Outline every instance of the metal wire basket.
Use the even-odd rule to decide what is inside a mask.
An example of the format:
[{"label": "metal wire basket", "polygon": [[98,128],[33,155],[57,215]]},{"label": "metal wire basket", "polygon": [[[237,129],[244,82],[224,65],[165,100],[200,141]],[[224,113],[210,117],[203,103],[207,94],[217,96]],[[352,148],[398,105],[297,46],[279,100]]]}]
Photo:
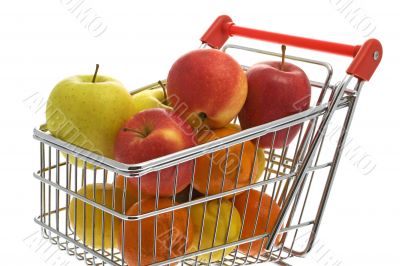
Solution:
[{"label": "metal wire basket", "polygon": [[[40,168],[33,176],[40,181],[40,214],[34,221],[42,227],[42,236],[68,254],[91,265],[127,265],[125,245],[118,245],[114,239],[117,233],[124,235],[129,223],[137,227],[137,265],[142,265],[145,260],[143,253],[151,254],[150,265],[163,265],[180,263],[190,265],[214,264],[225,265],[240,265],[267,262],[289,265],[283,261],[293,256],[302,257],[311,250],[318,232],[349,128],[363,83],[370,78],[378,65],[382,55],[382,48],[377,40],[369,40],[362,46],[351,46],[255,30],[237,26],[226,16],[220,16],[202,38],[203,45],[221,49],[225,52],[256,56],[258,60],[270,57],[282,57],[280,54],[232,44],[223,45],[229,37],[235,35],[355,57],[343,80],[335,84],[331,81],[333,71],[331,65],[317,60],[291,56],[286,57],[307,68],[312,67],[325,74],[311,81],[314,103],[308,110],[182,151],[138,164],[128,165],[98,155],[51,136],[45,129],[34,129],[34,138],[40,142]],[[222,180],[220,193],[197,195],[193,187],[194,171],[197,160],[203,156],[212,157],[220,151],[227,153],[238,144],[242,151],[246,142],[253,141],[258,151],[260,137],[273,133],[273,141],[278,130],[287,130],[284,148],[276,149],[272,140],[271,148],[263,151],[266,161],[265,170],[257,181],[225,191]],[[279,205],[280,210],[271,230],[256,234],[257,219],[254,225],[253,235],[246,237],[242,235],[246,221],[242,220],[238,239],[227,243],[228,233],[224,243],[216,245],[218,219],[227,219],[231,227],[234,204],[239,194],[246,195],[246,204],[251,189],[267,194]],[[189,161],[193,162],[192,182],[184,192],[173,194],[170,207],[158,208],[159,197],[158,192],[155,198],[156,205],[153,211],[141,213],[141,176],[155,172],[159,178],[163,169],[174,167],[178,176],[179,165]],[[202,249],[200,237],[196,250],[190,250],[187,241],[189,229],[183,237],[184,245],[177,254],[173,246],[177,237],[174,233],[174,215],[180,210],[187,210],[187,226],[190,222],[190,211],[200,205],[205,211],[210,201],[217,202],[217,215],[212,236],[212,245]],[[127,215],[127,181],[132,178],[137,180],[138,214]],[[162,236],[168,240],[165,246],[167,257],[157,256],[160,233],[157,218],[162,215],[170,215],[169,230]],[[341,127],[338,141],[326,141],[326,132],[333,122]],[[256,253],[237,249],[240,245],[255,243],[261,240],[262,244]],[[285,145],[291,128],[300,125],[300,131],[291,145]],[[258,207],[247,211],[256,213],[256,217],[262,213],[271,213],[273,207],[261,208],[261,197]],[[150,252],[141,247],[149,235],[156,239]],[[232,203],[230,212],[221,213],[222,203],[227,197]],[[76,219],[83,219],[83,239],[77,235]],[[153,219],[153,230],[142,232],[142,225],[146,220]],[[122,197],[117,197],[117,178],[122,175]],[[102,194],[90,193],[89,184],[96,184]],[[211,252],[222,251],[221,260],[212,260]],[[83,204],[84,215],[77,218],[77,204]],[[155,83],[133,92],[160,87],[160,83]],[[241,151],[235,170],[240,171],[243,155]],[[203,214],[200,231],[202,237],[206,222]],[[107,203],[106,196],[107,187],[111,192],[111,201]],[[257,154],[253,153],[252,162],[256,161]],[[203,254],[210,254],[207,261]],[[266,225],[272,223],[269,216]],[[74,216],[69,215],[72,208]],[[251,174],[255,171],[253,166]]]}]

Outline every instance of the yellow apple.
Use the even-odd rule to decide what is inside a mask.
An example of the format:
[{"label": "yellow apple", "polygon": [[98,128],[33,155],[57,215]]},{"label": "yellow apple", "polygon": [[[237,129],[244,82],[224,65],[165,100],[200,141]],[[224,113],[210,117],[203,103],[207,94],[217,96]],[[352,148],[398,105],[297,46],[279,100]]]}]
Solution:
[{"label": "yellow apple", "polygon": [[[104,225],[103,227],[103,212],[100,210],[78,199],[73,198],[70,203],[69,210],[69,219],[71,227],[74,231],[76,229],[76,235],[83,241],[85,237],[86,245],[93,247],[93,238],[94,240],[94,248],[98,249],[102,248],[102,232],[104,226],[104,247],[106,249],[110,249],[112,245],[112,215],[104,212]],[[104,205],[111,209],[113,200],[113,185],[109,184],[105,184],[105,190],[103,191],[103,183],[99,183],[95,185],[90,184],[86,186],[86,197],[95,201],[96,203],[103,204],[103,193],[105,196]],[[123,191],[118,186],[115,190],[115,203],[114,210],[118,212],[122,212]],[[115,240],[121,228],[121,219],[114,217],[114,248],[118,244]],[[126,211],[135,203],[135,197],[128,191],[126,195]],[[85,189],[81,188],[78,192],[79,195],[85,196]],[[93,225],[94,227],[94,236],[93,233]]]},{"label": "yellow apple", "polygon": [[114,141],[119,130],[124,123],[134,114],[135,110],[132,97],[122,84],[116,80],[105,76],[98,76],[93,83],[93,75],[82,75],[68,78],[57,84],[51,93],[48,99],[46,111],[47,128],[53,136],[70,143],[105,157],[114,158]]},{"label": "yellow apple", "polygon": [[[207,203],[204,218],[203,228],[200,246],[200,250],[202,250],[218,246],[238,240],[241,226],[241,221],[240,214],[230,201],[226,200],[222,200],[219,210],[219,218],[218,213],[219,200],[215,200]],[[190,252],[193,252],[198,250],[200,238],[200,234],[202,227],[202,222],[204,211],[204,204],[193,205],[190,213],[194,231],[193,242]],[[223,255],[226,256],[233,251],[235,247],[225,249],[225,253],[221,250],[212,253],[211,258],[211,262],[221,261]],[[208,262],[210,255],[209,253],[198,256],[198,262]],[[215,229],[217,230],[214,242]],[[232,217],[230,221],[231,209],[232,211]],[[218,224],[216,229],[215,226],[217,222],[218,217]]]},{"label": "yellow apple", "polygon": [[149,109],[152,108],[160,108],[169,109],[173,109],[165,103],[166,101],[165,94],[162,88],[158,88],[156,89],[150,89],[142,91],[135,93],[132,97],[134,104],[135,114],[143,110]]},{"label": "yellow apple", "polygon": [[265,158],[264,149],[263,149],[260,147],[258,147],[257,154],[257,166],[256,180],[259,180],[262,176],[265,170],[266,159]]}]

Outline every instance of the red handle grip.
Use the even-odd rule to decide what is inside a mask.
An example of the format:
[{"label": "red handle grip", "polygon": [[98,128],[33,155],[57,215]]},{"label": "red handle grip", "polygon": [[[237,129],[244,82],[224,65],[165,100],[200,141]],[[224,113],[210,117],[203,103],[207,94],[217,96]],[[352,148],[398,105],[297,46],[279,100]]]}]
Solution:
[{"label": "red handle grip", "polygon": [[326,41],[288,35],[265,31],[242,27],[235,25],[229,16],[224,15],[217,18],[204,35],[202,36],[201,41],[209,45],[210,47],[218,49],[222,47],[227,40],[232,36],[238,36],[271,42],[319,51],[346,56],[355,57],[347,70],[347,73],[353,75],[362,80],[370,80],[370,79],[381,61],[383,51],[381,43],[378,40],[374,39],[367,40],[362,46],[359,45],[355,46],[344,44]]}]

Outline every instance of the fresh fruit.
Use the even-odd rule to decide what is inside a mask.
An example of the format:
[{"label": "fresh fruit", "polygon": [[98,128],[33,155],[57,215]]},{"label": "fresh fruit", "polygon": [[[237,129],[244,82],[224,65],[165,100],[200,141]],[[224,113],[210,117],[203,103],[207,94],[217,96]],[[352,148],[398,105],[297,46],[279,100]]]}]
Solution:
[{"label": "fresh fruit", "polygon": [[247,94],[247,82],[245,73],[237,62],[229,55],[221,51],[212,49],[199,49],[188,53],[179,58],[173,65],[169,72],[167,82],[167,88],[168,98],[177,113],[181,115],[191,123],[195,128],[205,125],[212,128],[221,128],[228,124],[231,120],[237,116],[245,101]]},{"label": "fresh fruit", "polygon": [[[263,171],[264,173],[266,161],[264,151],[265,150],[260,147],[258,147],[257,154],[257,163],[258,167],[257,170],[256,179],[254,180],[258,180],[262,177]],[[240,125],[236,124],[230,124],[225,127],[236,129],[238,131],[242,130],[241,129]]]},{"label": "fresh fruit", "polygon": [[[102,234],[103,224],[103,212],[99,209],[92,206],[78,199],[73,198],[70,203],[69,208],[69,221],[72,229],[75,230],[77,236],[83,241],[85,238],[86,245],[99,249],[103,246]],[[116,187],[114,194],[115,200],[115,204],[113,209],[113,187],[111,184],[105,184],[105,188],[104,191],[102,182],[97,184],[88,184],[85,189],[83,186],[78,192],[78,194],[94,201],[118,212],[123,212],[123,191]],[[110,249],[112,245],[112,235],[116,236],[119,233],[121,221],[119,218],[114,217],[114,232],[112,232],[112,215],[104,212],[104,249]],[[135,202],[134,197],[129,193],[127,193],[125,206],[127,211]],[[103,199],[103,195],[105,195],[104,201]]]},{"label": "fresh fruit", "polygon": [[[206,194],[208,186],[208,194],[216,194],[248,185],[256,181],[258,165],[257,158],[254,163],[254,158],[256,157],[255,146],[251,141],[244,142],[242,153],[242,144],[235,145],[229,148],[228,155],[226,149],[221,150],[214,153],[213,157],[209,154],[197,158],[195,172],[194,185],[195,189],[204,194]],[[239,132],[241,130],[231,127],[227,127],[219,129],[202,131],[197,138],[200,145],[201,144],[211,141]],[[209,169],[211,161],[211,175]],[[242,159],[240,160],[241,152],[242,154]],[[211,184],[207,185],[209,180]],[[227,197],[232,197],[232,195]]]},{"label": "fresh fruit", "polygon": [[[247,211],[246,208],[246,201],[248,193],[246,191],[235,198],[235,206],[239,212],[244,225],[241,237],[243,239],[267,233],[271,233],[277,221],[280,211],[279,205],[268,195],[256,190],[250,189],[247,206]],[[267,242],[268,238],[258,240],[251,243],[243,244],[239,246],[239,251],[245,254],[249,251],[249,254],[253,256],[257,255],[260,250],[264,252],[264,246]],[[279,235],[275,243],[277,246],[280,241]],[[255,232],[253,235],[254,228],[255,227]],[[262,206],[259,208],[259,203]],[[245,209],[246,213],[244,216]]]},{"label": "fresh fruit", "polygon": [[265,170],[266,158],[265,160],[264,148],[263,150],[260,146],[257,151],[257,163],[258,167],[257,169],[256,180],[258,180],[262,177]]},{"label": "fresh fruit", "polygon": [[[164,213],[157,216],[157,221],[154,216],[149,217],[141,220],[141,250],[140,265],[147,265],[165,260],[169,258],[185,255],[185,246],[189,251],[193,242],[193,226],[189,218],[187,209],[183,208],[171,212]],[[134,220],[125,223],[124,246],[122,242],[122,229],[117,242],[121,251],[123,246],[124,248],[125,259],[129,266],[138,265],[138,248],[139,236],[138,221]],[[155,199],[149,198],[141,201],[141,212],[142,214],[151,212],[155,210]],[[169,198],[160,198],[158,202],[158,209],[163,209],[172,206],[172,200]],[[139,204],[135,203],[127,212],[127,215],[138,215]],[[153,257],[153,252],[155,246],[156,248],[156,258]],[[172,246],[171,252],[171,256],[169,256],[170,246]],[[157,227],[156,238],[154,231]],[[172,243],[170,242],[172,232]]]},{"label": "fresh fruit", "polygon": [[[137,202],[139,197],[137,187],[129,186],[128,183],[129,178],[127,178],[126,187],[126,193],[131,197],[134,202]],[[122,175],[118,175],[115,180],[115,186],[123,191],[124,191],[124,178]],[[142,197],[145,195],[141,195]]]},{"label": "fresh fruit", "polygon": [[[173,112],[159,108],[145,110],[132,117],[121,129],[116,139],[115,146],[115,159],[123,163],[131,164],[140,163],[189,148],[195,146],[195,139],[193,130],[189,125]],[[191,182],[193,166],[193,161],[188,161],[175,166],[164,169],[160,171],[159,185],[157,185],[157,172],[152,172],[148,174],[141,176],[141,187],[142,195],[148,195],[155,196],[157,192],[157,187],[159,188],[159,196],[163,197],[173,195],[175,179],[176,177],[176,192],[180,192]],[[138,189],[138,177],[128,179],[128,185]]]},{"label": "fresh fruit", "polygon": [[[194,205],[191,209],[190,215],[194,230],[193,243],[191,251],[192,252],[222,245],[236,241],[239,239],[241,224],[241,219],[239,213],[229,200],[221,200],[221,204],[219,208],[219,217],[218,214],[219,199],[213,201],[207,202],[205,209],[203,204]],[[235,247],[225,248],[225,252],[222,250],[212,252],[211,258],[211,262],[221,261],[223,257],[228,255],[233,251]],[[198,256],[198,262],[208,262],[210,257],[210,253]],[[202,230],[201,243],[199,243],[201,230]],[[205,210],[204,220],[204,224],[202,222],[204,212]],[[218,218],[218,224],[216,229],[217,220]],[[231,215],[231,209],[232,211],[232,218]],[[203,224],[203,231],[202,228],[202,224]]]},{"label": "fresh fruit", "polygon": [[170,106],[166,105],[166,97],[165,93],[162,88],[159,88],[155,89],[150,89],[142,91],[139,92],[132,95],[133,100],[134,104],[134,110],[135,108],[134,114],[135,114],[141,111],[152,108],[159,108],[172,109]]},{"label": "fresh fruit", "polygon": [[[290,63],[284,63],[284,55],[282,62],[264,62],[253,65],[247,72],[248,84],[249,88],[246,102],[239,115],[240,124],[244,130],[253,127],[279,119],[305,110],[309,108],[310,104],[311,89],[309,79],[302,69]],[[260,138],[260,146],[263,148],[271,148],[273,143],[273,148],[278,149],[284,147],[286,137],[288,134],[286,145],[289,145],[298,133],[300,129],[301,125],[299,124],[291,127],[289,133],[287,128],[277,131],[275,139],[272,132]]]},{"label": "fresh fruit", "polygon": [[226,125],[227,128],[231,128],[235,129],[239,131],[241,130],[241,126],[240,125],[231,123],[231,124]]},{"label": "fresh fruit", "polygon": [[133,101],[131,96],[121,83],[114,79],[104,76],[95,76],[87,75],[74,76],[66,79],[57,84],[51,93],[48,99],[46,111],[47,128],[53,136],[65,141],[103,156],[110,158],[114,158],[114,142],[120,128],[126,120],[130,118],[134,111]]}]

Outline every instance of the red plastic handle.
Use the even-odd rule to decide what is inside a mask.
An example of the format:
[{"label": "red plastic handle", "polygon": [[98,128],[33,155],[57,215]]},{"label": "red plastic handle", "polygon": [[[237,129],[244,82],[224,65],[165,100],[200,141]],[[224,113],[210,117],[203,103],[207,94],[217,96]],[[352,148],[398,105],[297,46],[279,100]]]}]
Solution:
[{"label": "red plastic handle", "polygon": [[383,52],[381,43],[375,39],[369,39],[361,46],[356,44],[356,46],[332,42],[301,37],[247,28],[235,25],[229,16],[224,15],[217,18],[204,35],[202,36],[201,41],[213,48],[220,49],[231,36],[239,36],[298,47],[345,56],[355,57],[347,70],[347,73],[353,75],[362,80],[370,80],[381,60]]}]

